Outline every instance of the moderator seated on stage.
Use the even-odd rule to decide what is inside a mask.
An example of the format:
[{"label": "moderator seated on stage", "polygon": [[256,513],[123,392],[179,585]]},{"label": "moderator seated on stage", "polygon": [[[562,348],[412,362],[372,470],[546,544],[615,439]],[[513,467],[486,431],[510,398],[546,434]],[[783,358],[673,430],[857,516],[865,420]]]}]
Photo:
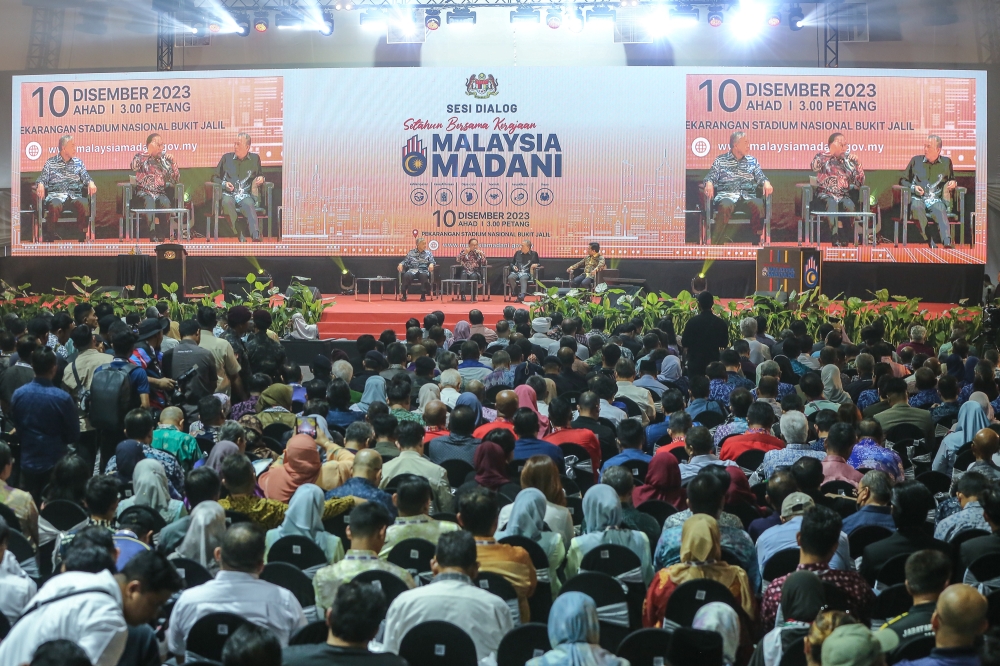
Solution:
[{"label": "moderator seated on stage", "polygon": [[729,220],[737,209],[749,213],[751,230],[754,235],[754,243],[759,245],[763,227],[765,205],[764,200],[757,196],[757,188],[762,186],[764,197],[771,196],[773,189],[756,158],[749,155],[750,141],[745,132],[737,131],[730,136],[730,151],[717,157],[704,180],[704,193],[707,201],[711,202],[716,210],[715,224],[717,228],[711,244],[721,244],[724,240]]}]

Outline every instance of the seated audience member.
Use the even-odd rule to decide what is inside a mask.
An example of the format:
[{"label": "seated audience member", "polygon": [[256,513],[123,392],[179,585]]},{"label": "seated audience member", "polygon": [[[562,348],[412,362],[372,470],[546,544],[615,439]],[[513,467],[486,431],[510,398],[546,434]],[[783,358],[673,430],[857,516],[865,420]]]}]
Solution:
[{"label": "seated audience member", "polygon": [[557,445],[569,443],[576,444],[584,448],[590,456],[593,471],[594,481],[598,482],[601,463],[601,448],[597,436],[591,431],[584,428],[574,427],[571,423],[573,412],[572,407],[567,399],[556,397],[549,406],[549,419],[553,430],[543,440]]},{"label": "seated audience member", "polygon": [[449,419],[449,434],[434,439],[426,446],[426,455],[433,462],[439,464],[447,460],[457,459],[462,460],[472,465],[476,447],[481,441],[472,436],[479,417],[470,406],[461,405],[454,408]]},{"label": "seated audience member", "polygon": [[932,420],[935,425],[945,425],[957,419],[960,407],[961,406],[958,400],[958,384],[956,378],[950,375],[944,375],[938,381],[937,389],[941,399],[938,405],[931,407],[930,412]]},{"label": "seated audience member", "polygon": [[322,517],[324,510],[324,498],[322,489],[314,484],[304,484],[296,489],[289,503],[285,518],[281,525],[267,532],[265,538],[265,557],[267,561],[270,549],[276,542],[287,536],[300,536],[308,539],[321,548],[328,563],[338,562],[344,555],[344,545],[338,536],[329,533],[323,528]]},{"label": "seated audience member", "polygon": [[873,526],[883,527],[891,531],[895,531],[896,527],[891,514],[891,498],[893,482],[889,475],[881,471],[873,470],[865,473],[858,485],[858,491],[856,501],[858,508],[856,512],[844,519],[844,531],[849,535],[855,530],[862,527]]},{"label": "seated audience member", "polygon": [[798,490],[797,482],[789,469],[779,469],[773,473],[767,481],[766,494],[767,501],[772,510],[771,515],[753,520],[748,526],[747,531],[755,543],[763,533],[770,528],[781,524],[781,507],[786,497]]},{"label": "seated audience member", "polygon": [[687,461],[680,463],[682,484],[686,485],[704,468],[709,465],[730,466],[736,466],[735,462],[728,460],[720,460],[714,453],[714,446],[710,431],[703,426],[692,427],[685,438],[685,447],[689,456]]},{"label": "seated audience member", "polygon": [[619,424],[617,430],[617,441],[619,453],[604,462],[601,468],[602,473],[605,469],[614,466],[626,466],[633,461],[640,461],[648,464],[651,460],[651,456],[643,452],[644,438],[644,429],[641,423],[634,419],[626,419]]},{"label": "seated audience member", "polygon": [[985,489],[991,485],[989,479],[984,475],[978,472],[967,472],[961,478],[956,487],[956,498],[961,506],[961,510],[939,521],[935,527],[934,537],[942,541],[949,542],[960,533],[969,530],[982,530],[990,533],[991,529],[985,518],[979,501],[979,497]]},{"label": "seated audience member", "polygon": [[800,379],[799,387],[805,396],[805,413],[807,417],[819,411],[828,410],[836,412],[840,408],[840,403],[825,398],[823,380],[818,372],[808,372]]},{"label": "seated audience member", "polygon": [[682,409],[673,412],[665,411],[666,418],[663,422],[647,427],[646,432],[646,443],[647,451],[652,450],[654,454],[660,452],[664,453],[683,452],[686,436],[693,425],[693,419]]},{"label": "seated audience member", "polygon": [[[750,661],[751,666],[780,666],[785,650],[795,645],[798,640],[803,639],[809,634],[814,622],[821,623],[823,617],[820,613],[826,604],[825,590],[821,580],[814,572],[802,570],[793,572],[787,576],[781,595],[780,608],[783,621],[765,635],[758,643]],[[850,618],[846,614],[840,613],[843,617]]]},{"label": "seated audience member", "polygon": [[[289,507],[286,503],[255,496],[255,474],[253,465],[245,456],[233,455],[223,459],[221,479],[228,493],[227,497],[219,500],[219,504],[227,511],[235,511],[247,515],[253,523],[266,530],[274,529],[282,523]],[[355,506],[354,497],[328,498],[324,504],[323,518],[328,519],[350,510]]]},{"label": "seated audience member", "polygon": [[[823,640],[819,656],[822,664],[848,666],[879,666],[886,663],[885,655],[897,647],[899,638],[893,632],[873,632],[867,627],[857,623],[840,625]],[[810,654],[815,654],[815,647],[810,644]]]},{"label": "seated audience member", "polygon": [[410,474],[401,480],[393,497],[393,501],[399,513],[395,521],[386,531],[385,542],[379,553],[380,557],[386,558],[394,545],[405,539],[420,538],[436,544],[441,534],[460,529],[456,523],[450,521],[431,518],[429,514],[432,500],[432,489],[427,479],[420,476]]},{"label": "seated audience member", "polygon": [[269,375],[262,373],[256,373],[250,377],[249,381],[245,385],[249,392],[249,398],[239,403],[234,404],[230,411],[230,418],[237,421],[246,415],[252,415],[256,414],[256,405],[261,393],[269,387],[273,382]]},{"label": "seated audience member", "polygon": [[979,501],[981,505],[985,521],[990,526],[991,534],[966,540],[960,545],[958,568],[959,573],[964,573],[972,563],[981,557],[991,555],[1000,554],[1000,489],[995,486],[989,486],[980,492]]},{"label": "seated audience member", "polygon": [[496,397],[496,408],[497,416],[496,420],[478,426],[473,433],[474,438],[482,439],[490,431],[497,428],[502,428],[514,433],[513,419],[519,407],[519,399],[516,393],[512,390],[505,390],[499,392]]},{"label": "seated audience member", "polygon": [[1000,481],[1000,467],[993,460],[993,456],[1000,452],[1000,436],[992,428],[983,428],[974,435],[971,447],[975,460],[965,471],[974,471],[984,475],[993,483]]},{"label": "seated audience member", "polygon": [[171,498],[166,474],[163,466],[159,461],[147,458],[139,461],[135,466],[133,474],[133,483],[134,495],[118,503],[118,515],[131,506],[148,506],[159,514],[168,525],[188,513],[183,502]]},{"label": "seated audience member", "polygon": [[478,488],[467,492],[459,498],[458,522],[461,527],[472,534],[476,539],[477,558],[480,570],[500,574],[512,585],[518,596],[522,623],[529,621],[530,613],[527,600],[533,595],[537,584],[536,570],[527,552],[522,548],[496,542],[494,535],[497,531],[499,509],[495,494],[483,488]]},{"label": "seated audience member", "polygon": [[450,409],[454,409],[456,403],[461,393],[462,377],[458,370],[452,369],[443,370],[439,378],[439,383],[441,390],[441,394],[440,398]]},{"label": "seated audience member", "polygon": [[341,486],[326,493],[326,499],[331,499],[341,497],[357,497],[370,502],[377,502],[383,505],[394,518],[396,514],[396,509],[392,502],[392,496],[378,487],[382,476],[382,459],[378,451],[367,449],[358,453],[355,457],[353,467],[352,478]]},{"label": "seated audience member", "polygon": [[572,422],[573,428],[587,429],[594,433],[598,440],[602,451],[601,459],[605,461],[618,453],[616,440],[617,436],[615,426],[606,420],[602,421],[600,417],[600,399],[597,394],[592,391],[586,391],[580,395],[577,401],[577,418]]},{"label": "seated audience member", "polygon": [[[830,569],[828,564],[839,551],[842,532],[842,520],[836,512],[823,506],[814,506],[803,515],[798,538],[800,549],[800,562],[797,569],[814,571],[824,582],[828,582],[843,592],[850,614],[867,626],[870,622],[870,612],[876,596],[862,577],[854,571]],[[761,623],[766,630],[773,628],[781,596],[782,587],[787,576],[781,576],[770,583],[763,597],[761,605]]]},{"label": "seated audience member", "polygon": [[547,529],[544,520],[547,504],[544,494],[534,488],[527,488],[519,492],[513,504],[505,528],[497,531],[494,536],[498,541],[513,536],[526,538],[538,544],[546,554],[549,566],[547,573],[536,569],[536,575],[540,584],[545,584],[546,575],[554,597],[558,595],[561,587],[561,577],[552,573],[561,570],[566,558],[566,547],[561,535]]},{"label": "seated audience member", "polygon": [[800,457],[809,457],[821,460],[825,458],[825,453],[812,449],[808,443],[809,424],[807,418],[800,411],[788,411],[780,418],[780,426],[781,434],[785,442],[784,448],[766,452],[762,462],[759,467],[749,479],[751,486],[769,479],[777,468],[783,466],[792,466]]},{"label": "seated audience member", "polygon": [[[926,441],[932,441],[934,436],[934,425],[928,410],[912,407],[908,404],[908,398],[905,380],[898,378],[893,378],[886,381],[884,391],[886,395],[889,407],[874,416],[886,432],[890,430],[895,426],[905,424],[915,425],[923,430]],[[865,417],[869,416],[866,412]]]},{"label": "seated audience member", "polygon": [[329,629],[326,642],[322,644],[290,646],[282,652],[282,663],[286,666],[319,666],[327,664],[350,664],[358,666],[407,666],[407,661],[390,653],[373,653],[368,650],[369,642],[375,638],[386,615],[387,605],[382,589],[374,584],[349,581],[339,586],[326,613],[326,623]]},{"label": "seated audience member", "polygon": [[477,660],[495,654],[500,641],[512,627],[511,613],[505,602],[497,596],[478,587],[473,581],[478,575],[479,567],[475,537],[465,530],[441,535],[431,566],[435,577],[432,583],[401,594],[391,604],[386,616],[383,644],[387,652],[398,653],[401,642],[408,631],[416,625],[433,620],[447,621],[464,630],[472,639],[476,647]]},{"label": "seated audience member", "polygon": [[856,469],[863,469],[877,470],[888,474],[894,483],[903,481],[905,477],[903,463],[898,453],[884,446],[885,440],[881,425],[873,419],[865,419],[858,426],[858,433],[859,439],[846,462]]},{"label": "seated audience member", "polygon": [[698,419],[698,415],[705,411],[713,411],[721,415],[725,414],[722,406],[715,400],[710,398],[710,382],[707,376],[701,375],[694,375],[690,381],[690,388],[691,398],[685,410],[696,422]]},{"label": "seated audience member", "polygon": [[[640,531],[646,535],[650,546],[651,553],[659,537],[662,528],[653,517],[636,509],[634,498],[636,488],[634,478],[629,470],[623,467],[612,467],[607,470],[602,478],[602,483],[611,487],[618,495],[622,510],[622,519],[621,524],[623,528]],[[676,485],[679,490],[679,473],[675,468],[673,476],[676,480]],[[646,488],[646,483],[638,488]],[[651,478],[647,472],[647,481]]]},{"label": "seated audience member", "polygon": [[375,437],[375,444],[372,448],[379,453],[382,458],[383,462],[388,462],[399,455],[399,450],[396,441],[396,434],[399,422],[394,415],[388,413],[388,406],[381,403],[374,403],[372,407],[376,412],[369,411],[367,419],[372,426]]},{"label": "seated audience member", "polygon": [[933,370],[927,367],[920,367],[913,374],[916,393],[910,397],[908,405],[912,407],[928,410],[933,406],[941,403],[941,397],[937,389],[937,378]]},{"label": "seated audience member", "polygon": [[[688,515],[677,519],[679,524],[690,515],[690,511],[686,509],[685,493],[681,483],[681,478],[678,460],[671,454],[665,453],[654,456],[650,462],[643,483],[633,490],[630,497],[637,507],[649,501],[659,501],[664,502],[681,511],[686,511]],[[623,470],[632,473],[628,465],[608,467],[605,473],[615,470]],[[672,519],[677,513],[667,517]],[[657,539],[653,539],[651,543],[655,543]]]},{"label": "seated audience member", "polygon": [[[109,458],[105,468],[105,474],[117,476],[122,483],[132,483],[135,464],[144,458],[158,461],[164,468],[168,481],[170,496],[174,499],[181,499],[184,488],[184,471],[177,460],[172,454],[155,449],[150,445],[153,438],[154,422],[148,410],[142,409],[132,409],[126,415],[124,422],[126,439],[118,443],[114,454]],[[57,464],[56,472],[60,469]]]},{"label": "seated audience member", "polygon": [[646,426],[656,418],[656,410],[650,390],[633,385],[636,374],[634,362],[628,359],[621,358],[615,366],[615,377],[617,385],[616,397],[623,397],[634,401],[641,411],[642,426]]},{"label": "seated audience member", "polygon": [[[220,476],[214,469],[204,466],[187,473],[185,480],[185,489],[187,498],[192,510],[203,502],[212,501],[218,502],[220,498],[221,486]],[[191,521],[191,516],[189,515],[178,519],[159,532],[158,549],[165,554],[172,553],[183,540]]]},{"label": "seated audience member", "polygon": [[538,434],[538,413],[528,408],[522,407],[517,410],[514,417],[514,431],[517,439],[515,443],[514,460],[525,460],[537,455],[543,455],[552,459],[561,474],[565,471],[564,457],[562,451],[554,444],[537,438]]},{"label": "seated audience member", "polygon": [[750,407],[753,403],[753,398],[748,389],[741,387],[737,387],[728,396],[728,402],[730,414],[726,422],[716,428],[713,435],[716,448],[720,445],[723,439],[732,436],[743,434],[748,428],[747,414]]},{"label": "seated audience member", "polygon": [[222,652],[222,666],[282,666],[282,646],[275,634],[268,629],[251,623],[245,623],[235,630],[231,636],[226,640]]},{"label": "seated audience member", "polygon": [[817,451],[825,451],[825,442],[830,430],[836,423],[841,422],[838,411],[824,410],[817,413],[813,418],[813,423],[816,434],[816,439],[809,444]]},{"label": "seated audience member", "polygon": [[399,374],[388,383],[386,391],[386,398],[392,415],[396,417],[398,422],[413,421],[423,426],[424,422],[421,414],[410,411],[412,391],[412,384],[407,374]]},{"label": "seated audience member", "polygon": [[[777,553],[783,550],[796,548],[799,544],[797,540],[799,532],[802,530],[803,516],[816,506],[814,500],[807,494],[800,492],[793,492],[784,499],[781,509],[781,525],[769,529],[760,535],[756,543],[757,557],[760,570],[763,571],[768,560]],[[850,555],[850,551],[847,535],[842,532],[838,535],[837,548],[829,562],[829,568],[847,571],[854,571],[854,562]]]},{"label": "seated audience member", "polygon": [[615,656],[600,646],[600,626],[596,604],[590,596],[579,592],[570,592],[559,597],[554,603],[551,610],[548,631],[549,640],[552,650],[527,662],[531,666],[553,666],[563,664],[591,664],[603,666],[627,666],[629,662]]},{"label": "seated audience member", "polygon": [[453,500],[446,471],[426,458],[424,454],[424,427],[417,422],[405,421],[397,428],[397,443],[400,449],[400,455],[383,466],[380,487],[384,489],[393,478],[407,473],[425,478],[430,483],[433,490],[434,504],[433,512],[451,512],[453,508]]},{"label": "seated audience member", "polygon": [[931,619],[931,624],[935,637],[935,647],[927,657],[911,660],[903,660],[896,663],[905,666],[940,666],[951,665],[972,666],[980,664],[978,640],[986,631],[989,625],[987,615],[989,608],[987,599],[972,586],[961,584],[948,586],[938,597],[935,609]]},{"label": "seated audience member", "polygon": [[829,434],[825,441],[826,455],[822,462],[825,483],[833,481],[845,481],[856,487],[862,477],[861,473],[847,463],[856,442],[856,436],[854,430],[848,423],[837,423],[831,427]]},{"label": "seated audience member", "polygon": [[[116,565],[116,570],[123,570],[127,563],[137,554],[151,550],[154,543],[154,533],[159,529],[159,522],[153,512],[146,507],[133,507],[119,516],[117,528],[113,535],[113,542],[117,550]],[[220,510],[223,520],[222,524],[224,529],[224,513]]]},{"label": "seated audience member", "polygon": [[640,559],[640,570],[644,585],[648,585],[653,576],[648,538],[643,532],[622,527],[622,516],[621,503],[614,489],[604,483],[591,487],[585,494],[583,502],[585,530],[583,535],[573,538],[567,555],[566,576],[570,578],[579,573],[582,561],[588,552],[603,545],[616,545],[628,548]]},{"label": "seated audience member", "polygon": [[658,571],[648,589],[643,614],[643,627],[661,627],[668,602],[676,588],[689,580],[708,579],[721,583],[732,593],[735,601],[752,621],[756,614],[756,599],[746,572],[740,567],[731,565],[723,561],[720,528],[715,519],[709,515],[699,514],[686,521],[682,529],[680,553],[680,562]]},{"label": "seated audience member", "polygon": [[474,458],[474,469],[475,475],[455,490],[455,496],[460,495],[471,488],[482,487],[498,492],[511,481],[509,466],[512,459],[514,447],[514,435],[509,431],[497,428],[487,433],[486,438],[477,446]]},{"label": "seated audience member", "polygon": [[963,404],[959,411],[958,418],[948,434],[942,439],[934,458],[932,465],[933,470],[952,476],[952,471],[960,449],[973,439],[974,435],[991,424],[991,420],[988,415],[992,409],[989,403],[989,398],[981,392],[976,392],[971,395],[969,400]]},{"label": "seated audience member", "polygon": [[9,445],[5,442],[0,441],[0,501],[13,511],[20,524],[8,526],[20,531],[34,543],[38,544],[38,510],[33,498],[29,493],[23,490],[14,488],[6,483],[12,474],[14,458]]},{"label": "seated audience member", "polygon": [[756,401],[768,405],[772,410],[774,414],[775,420],[779,420],[783,413],[779,398],[779,380],[774,377],[769,377],[765,376],[760,379],[755,393]]},{"label": "seated audience member", "polygon": [[734,461],[745,452],[753,450],[765,452],[784,448],[784,443],[778,438],[769,433],[775,421],[774,411],[764,402],[755,402],[748,407],[747,414],[748,428],[741,434],[729,435],[722,444],[719,454],[720,459]]},{"label": "seated audience member", "polygon": [[[687,503],[693,515],[705,514],[713,517],[719,524],[722,548],[733,554],[749,577],[752,590],[759,590],[761,585],[760,570],[752,542],[740,523],[738,527],[728,526],[721,523],[720,518],[729,484],[728,473],[725,482],[708,470],[694,477],[687,489]],[[663,529],[655,550],[653,563],[655,571],[680,561],[683,524],[673,524]]]},{"label": "seated audience member", "polygon": [[86,651],[73,641],[65,639],[54,639],[45,642],[38,646],[28,666],[92,666],[92,662]]},{"label": "seated audience member", "polygon": [[889,619],[881,626],[881,630],[889,630],[897,634],[900,640],[900,646],[890,655],[890,659],[906,648],[909,643],[934,636],[932,621],[938,598],[948,586],[952,573],[952,564],[948,557],[940,551],[929,549],[915,552],[907,558],[905,566],[905,587],[913,599],[913,604],[909,610],[898,616]]},{"label": "seated audience member", "polygon": [[365,421],[359,421],[347,427],[344,437],[344,443],[345,449],[352,453],[356,453],[361,450],[368,448],[373,448],[375,441],[375,435],[374,430],[370,424]]},{"label": "seated audience member", "polygon": [[191,469],[195,462],[204,457],[196,439],[184,431],[184,412],[178,407],[167,407],[160,414],[159,424],[153,432],[151,446],[155,449],[165,451],[176,457],[184,469]]},{"label": "seated audience member", "polygon": [[368,502],[357,507],[350,515],[350,522],[347,528],[347,534],[351,547],[341,560],[325,566],[315,573],[313,584],[317,607],[324,611],[332,607],[338,588],[343,584],[352,580],[360,573],[370,570],[388,571],[398,577],[412,589],[415,585],[413,578],[407,571],[396,565],[383,560],[379,556],[385,545],[387,529],[392,525],[392,518],[382,505],[374,502]]},{"label": "seated audience member", "polygon": [[[567,548],[575,535],[572,517],[566,506],[565,494],[561,482],[559,472],[554,463],[547,456],[533,456],[526,461],[520,477],[521,488],[535,488],[542,492],[546,499],[546,508],[544,520],[551,530],[563,537]],[[505,530],[513,505],[507,505],[499,511],[498,525]]]},{"label": "seated audience member", "polygon": [[1,516],[0,519],[0,611],[10,624],[16,622],[30,601],[37,591],[37,585],[20,566],[15,556],[8,548],[9,537],[11,529]]},{"label": "seated audience member", "polygon": [[335,378],[328,384],[326,395],[327,403],[330,408],[326,418],[328,426],[335,426],[345,428],[358,421],[364,420],[364,413],[356,411],[350,409],[352,402],[351,390],[348,382],[342,379]]},{"label": "seated audience member", "polygon": [[38,647],[49,641],[64,639],[74,642],[86,653],[89,662],[100,666],[117,664],[125,651],[129,633],[129,625],[136,626],[155,620],[160,608],[183,584],[175,569],[162,555],[148,551],[133,558],[122,572],[113,575],[109,569],[94,573],[73,571],[54,576],[29,603],[23,615],[0,645],[0,665],[19,666],[30,663]]}]

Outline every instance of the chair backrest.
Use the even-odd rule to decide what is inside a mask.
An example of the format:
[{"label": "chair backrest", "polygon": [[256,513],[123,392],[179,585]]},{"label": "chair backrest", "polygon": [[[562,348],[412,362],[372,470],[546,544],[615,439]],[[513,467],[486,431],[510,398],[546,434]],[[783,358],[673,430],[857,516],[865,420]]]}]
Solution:
[{"label": "chair backrest", "polygon": [[891,586],[903,583],[905,580],[905,563],[911,553],[902,553],[887,560],[879,569],[876,575],[876,581],[886,586]]},{"label": "chair backrest", "polygon": [[971,464],[975,462],[975,457],[974,453],[971,449],[960,453],[956,457],[953,467],[955,469],[963,472],[967,470]]},{"label": "chair backrest", "polygon": [[408,590],[406,583],[401,579],[392,573],[387,571],[375,569],[372,569],[359,574],[353,579],[359,582],[370,583],[381,589],[386,599],[387,607],[398,596],[402,593]]},{"label": "chair backrest", "polygon": [[725,420],[725,418],[721,413],[710,410],[706,410],[698,414],[698,415],[694,420],[698,422],[706,428],[712,428],[722,424]]},{"label": "chair backrest", "polygon": [[[627,609],[628,603],[626,590],[621,583],[607,574],[589,571],[580,573],[566,581],[561,590],[560,594],[571,591],[582,592],[593,599],[598,609],[614,605],[621,604]],[[601,620],[600,625],[600,645],[610,651],[616,649],[628,632],[628,627]]]},{"label": "chair backrest", "polygon": [[289,646],[298,645],[322,644],[327,641],[329,630],[325,621],[321,620],[308,623],[297,631],[289,640]]},{"label": "chair backrest", "polygon": [[341,540],[344,546],[345,550],[350,548],[350,540],[346,533],[346,529],[350,521],[350,513],[349,511],[323,520],[324,529],[328,532],[338,536]]},{"label": "chair backrest", "polygon": [[208,660],[220,662],[224,645],[226,641],[241,625],[248,623],[245,619],[235,614],[220,612],[206,615],[197,620],[191,628],[186,639],[186,651]]},{"label": "chair backrest", "polygon": [[643,460],[633,459],[625,462],[622,466],[626,468],[632,475],[634,480],[635,485],[642,485],[648,471],[649,463]]},{"label": "chair backrest", "polygon": [[395,545],[388,554],[387,561],[403,568],[413,574],[431,571],[430,563],[435,553],[435,545],[429,541],[422,539],[412,538],[403,540]]},{"label": "chair backrest", "polygon": [[8,536],[7,549],[12,552],[19,563],[29,560],[33,560],[35,554],[32,545],[20,531],[11,530]]},{"label": "chair backrest", "polygon": [[633,632],[624,638],[615,652],[620,658],[627,659],[631,666],[663,666],[667,664],[672,640],[672,632],[658,628],[645,628]]},{"label": "chair backrest", "polygon": [[281,538],[270,547],[267,556],[267,562],[282,562],[290,564],[301,570],[329,563],[326,554],[313,540],[301,535],[289,535]]},{"label": "chair backrest", "polygon": [[497,666],[523,666],[529,660],[540,656],[551,649],[547,631],[547,625],[543,623],[532,622],[515,627],[502,638],[496,653]]},{"label": "chair backrest", "polygon": [[735,607],[735,600],[728,588],[716,581],[708,579],[697,579],[688,581],[677,587],[668,600],[665,617],[684,627],[690,627],[697,612],[702,606],[712,602],[722,602]]},{"label": "chair backrest", "polygon": [[967,573],[971,574],[977,582],[983,582],[995,579],[1000,577],[1000,558],[996,558],[996,554],[987,554],[976,559],[968,566]]},{"label": "chair backrest", "polygon": [[673,505],[661,500],[649,500],[636,507],[637,510],[654,518],[661,527],[667,518],[678,511]]},{"label": "chair backrest", "polygon": [[230,510],[226,510],[225,513],[227,527],[235,524],[247,522],[252,522],[250,517],[246,514],[238,511]]},{"label": "chair backrest", "polygon": [[398,654],[414,666],[477,666],[477,656],[475,644],[469,635],[459,627],[445,621],[428,621],[412,627],[403,638],[400,644]]},{"label": "chair backrest", "polygon": [[788,647],[788,649],[783,651],[779,666],[807,666],[807,660],[805,655],[804,636],[792,642]]},{"label": "chair backrest", "polygon": [[[524,536],[507,536],[498,541],[501,543],[523,548],[528,554],[536,570],[550,567],[548,557],[543,548],[536,542]],[[551,572],[553,576],[556,572]]]},{"label": "chair backrest", "polygon": [[566,508],[570,513],[574,527],[582,524],[584,516],[583,511],[583,502],[582,498],[573,496],[566,496]]},{"label": "chair backrest", "polygon": [[898,661],[908,660],[909,661],[921,659],[930,655],[931,651],[935,648],[936,638],[933,636],[925,636],[905,643],[898,648],[894,657]]},{"label": "chair backrest", "polygon": [[484,405],[495,406],[497,395],[501,392],[507,390],[513,390],[513,387],[502,385],[494,385],[484,393]]},{"label": "chair backrest", "polygon": [[871,612],[873,623],[877,620],[887,620],[896,617],[909,610],[912,605],[913,600],[905,585],[901,583],[885,588],[876,596],[876,600]]},{"label": "chair backrest", "polygon": [[759,450],[753,449],[744,452],[744,453],[737,457],[735,461],[742,469],[754,471],[760,467],[766,452]]},{"label": "chair backrest", "polygon": [[460,459],[449,459],[440,463],[440,466],[444,468],[447,474],[450,487],[457,488],[463,484],[467,475],[475,471],[472,465],[465,461]]},{"label": "chair backrest", "polygon": [[11,625],[9,621],[6,616],[0,613],[0,640],[4,640],[11,629]]},{"label": "chair backrest", "polygon": [[304,608],[315,605],[315,594],[311,579],[295,566],[284,562],[272,562],[266,564],[259,578],[290,591]]},{"label": "chair backrest", "polygon": [[527,460],[513,460],[508,463],[508,478],[518,481],[520,480],[521,473],[526,464]]},{"label": "chair backrest", "polygon": [[922,427],[909,423],[904,423],[892,427],[886,430],[884,434],[886,440],[896,443],[907,441],[912,441],[925,438],[925,433]]},{"label": "chair backrest", "polygon": [[171,561],[184,583],[184,588],[187,589],[203,584],[212,580],[213,578],[210,572],[198,562],[194,560],[186,558],[174,558]]},{"label": "chair backrest", "polygon": [[678,446],[669,450],[669,453],[677,459],[679,463],[683,463],[688,461],[689,455],[686,448],[682,446]]},{"label": "chair backrest", "polygon": [[760,506],[768,506],[767,495],[767,481],[751,485],[751,490],[757,498],[757,504]]},{"label": "chair backrest", "polygon": [[20,522],[13,510],[5,504],[0,503],[0,518],[3,518],[7,525],[14,531],[21,532],[22,530]]},{"label": "chair backrest", "polygon": [[482,589],[498,596],[505,601],[510,601],[517,600],[517,594],[512,584],[502,575],[498,573],[485,571],[481,570],[473,583]]},{"label": "chair backrest", "polygon": [[916,480],[920,482],[928,488],[933,494],[948,493],[951,485],[951,480],[948,476],[941,472],[931,470],[922,473],[916,476]]},{"label": "chair backrest", "polygon": [[627,417],[641,417],[643,413],[642,410],[634,400],[624,396],[616,396],[614,399],[615,402],[620,402],[625,405]]},{"label": "chair backrest", "polygon": [[566,496],[575,496],[582,497],[581,489],[575,480],[570,478],[563,473],[560,478],[563,489]]},{"label": "chair backrest", "polygon": [[283,423],[272,423],[264,428],[262,432],[263,436],[270,437],[279,442],[283,442],[285,439],[285,435],[291,431],[291,427]]},{"label": "chair backrest", "polygon": [[821,492],[825,494],[840,495],[847,497],[856,497],[857,489],[855,485],[845,481],[835,480],[824,483],[820,488]]},{"label": "chair backrest", "polygon": [[436,520],[449,522],[457,524],[457,515],[454,513],[440,512],[434,513],[429,516]]},{"label": "chair backrest", "polygon": [[590,453],[581,445],[573,443],[564,443],[558,445],[564,456],[572,455],[577,457],[578,462],[589,461],[591,460]]},{"label": "chair backrest", "polygon": [[865,547],[871,544],[882,540],[892,535],[892,531],[884,527],[873,525],[869,525],[854,530],[848,536],[851,558],[859,558],[863,553]]},{"label": "chair backrest", "polygon": [[728,504],[724,507],[724,511],[732,514],[738,517],[742,524],[744,529],[748,529],[751,522],[762,517],[758,508],[744,501],[741,501]]},{"label": "chair backrest", "polygon": [[85,509],[76,503],[66,500],[56,500],[46,504],[38,514],[49,522],[52,526],[61,531],[66,531],[83,522],[88,519],[88,515]]},{"label": "chair backrest", "polygon": [[579,398],[581,394],[579,391],[568,391],[559,394],[559,397],[569,402],[572,407],[576,407]]},{"label": "chair backrest", "polygon": [[602,572],[613,577],[641,567],[640,557],[624,546],[612,544],[603,544],[588,552],[583,558],[580,565],[581,570]]},{"label": "chair backrest", "polygon": [[976,529],[971,529],[967,530],[964,530],[955,535],[949,542],[955,553],[958,553],[961,544],[971,539],[989,535],[989,533],[984,530]]},{"label": "chair backrest", "polygon": [[773,555],[765,562],[762,576],[764,580],[770,582],[795,570],[799,563],[800,555],[799,549],[795,548],[790,548],[778,552]]}]

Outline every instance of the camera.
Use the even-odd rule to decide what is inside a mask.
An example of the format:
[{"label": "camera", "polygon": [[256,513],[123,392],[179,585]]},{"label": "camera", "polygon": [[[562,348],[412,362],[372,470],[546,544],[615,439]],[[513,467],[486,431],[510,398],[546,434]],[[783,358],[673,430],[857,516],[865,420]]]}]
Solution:
[{"label": "camera", "polygon": [[197,366],[193,366],[175,379],[176,383],[175,388],[171,397],[171,404],[176,405],[180,405],[184,403],[185,390],[187,384],[197,373]]}]

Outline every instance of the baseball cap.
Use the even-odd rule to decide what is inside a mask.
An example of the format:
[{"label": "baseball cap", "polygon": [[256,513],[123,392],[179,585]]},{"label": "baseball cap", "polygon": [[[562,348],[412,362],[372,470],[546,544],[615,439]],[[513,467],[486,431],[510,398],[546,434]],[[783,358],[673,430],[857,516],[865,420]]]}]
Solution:
[{"label": "baseball cap", "polygon": [[896,648],[899,644],[899,636],[893,630],[883,630],[872,632],[862,624],[846,624],[838,627],[827,637],[822,646],[822,666],[871,666],[879,661],[880,655]]},{"label": "baseball cap", "polygon": [[141,321],[138,328],[138,338],[140,341],[148,339],[163,331],[161,320],[158,318],[148,318]]},{"label": "baseball cap", "polygon": [[780,517],[784,519],[802,515],[808,510],[815,506],[814,500],[807,494],[800,492],[793,492],[785,498],[782,503]]},{"label": "baseball cap", "polygon": [[315,370],[324,371],[328,374],[332,371],[332,362],[330,358],[321,354],[319,354],[314,357],[311,366],[315,374]]}]

